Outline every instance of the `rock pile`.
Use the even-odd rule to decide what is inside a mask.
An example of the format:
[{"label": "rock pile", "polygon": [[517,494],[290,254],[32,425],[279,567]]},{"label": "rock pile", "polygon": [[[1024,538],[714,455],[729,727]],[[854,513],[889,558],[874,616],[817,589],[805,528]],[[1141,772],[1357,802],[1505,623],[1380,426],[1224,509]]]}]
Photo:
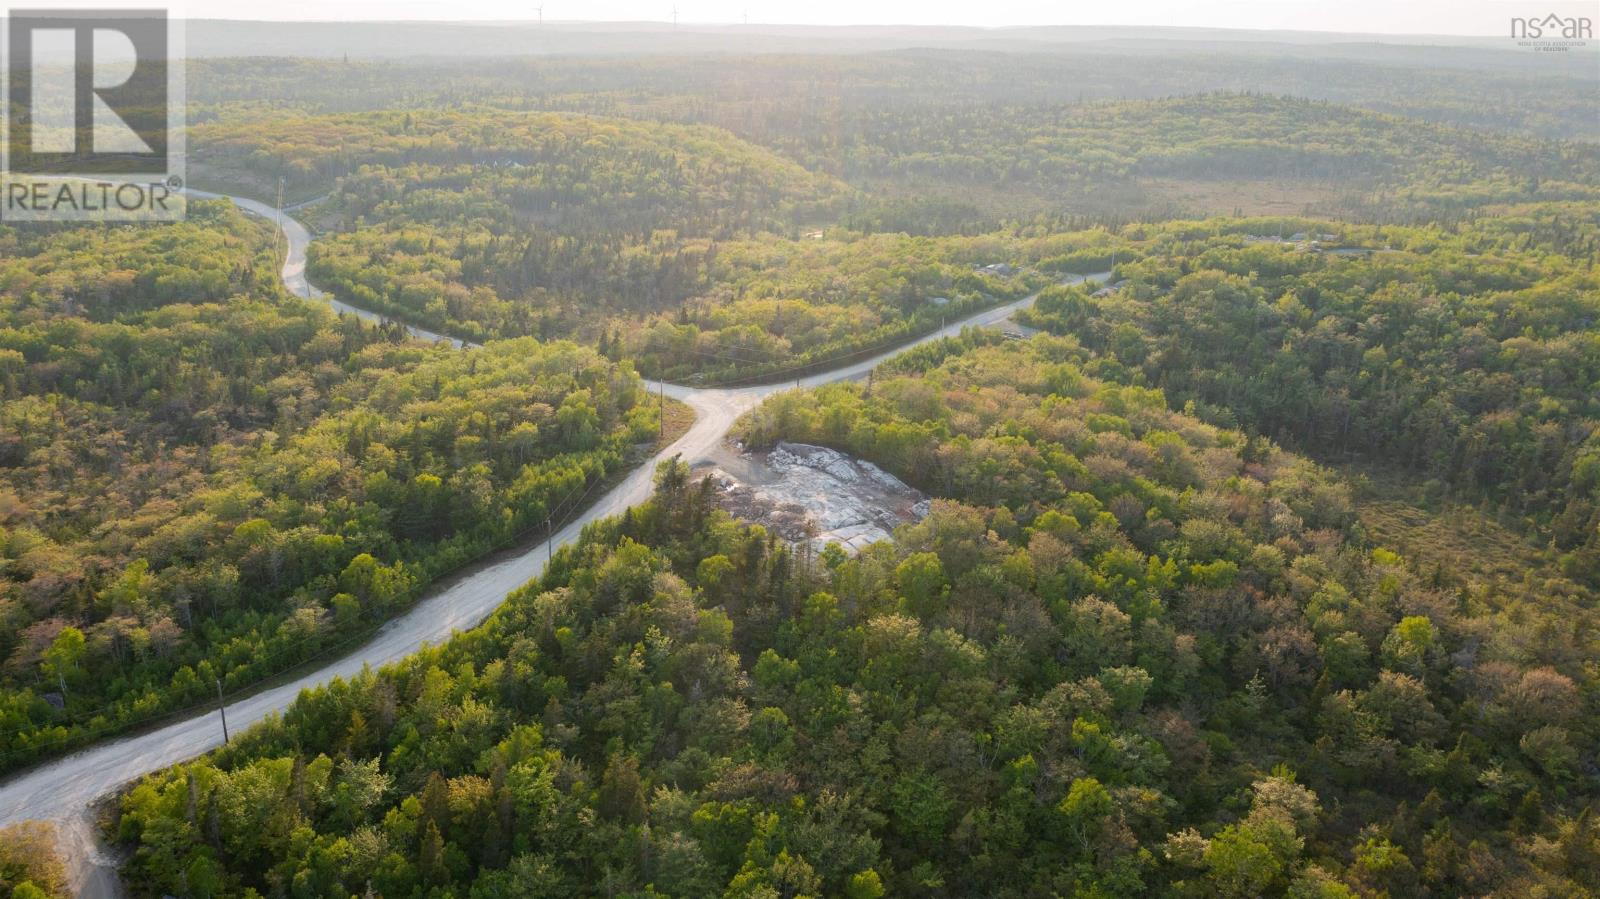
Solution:
[{"label": "rock pile", "polygon": [[870,543],[888,538],[897,526],[922,519],[928,513],[929,501],[918,491],[873,464],[826,447],[783,442],[770,451],[740,453],[736,465],[712,468],[704,474],[717,485],[720,505],[738,518],[767,526],[789,542],[811,541],[817,548],[834,542],[853,554]]}]

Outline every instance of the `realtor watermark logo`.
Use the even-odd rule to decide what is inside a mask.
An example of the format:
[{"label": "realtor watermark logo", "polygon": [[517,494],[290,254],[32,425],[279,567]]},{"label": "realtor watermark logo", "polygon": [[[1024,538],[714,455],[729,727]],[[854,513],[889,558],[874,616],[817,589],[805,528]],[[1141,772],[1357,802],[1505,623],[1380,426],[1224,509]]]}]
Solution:
[{"label": "realtor watermark logo", "polygon": [[1552,12],[1542,16],[1510,17],[1510,37],[1518,42],[1519,46],[1542,52],[1563,52],[1584,47],[1593,37],[1593,21],[1590,17],[1574,15],[1568,16]]},{"label": "realtor watermark logo", "polygon": [[183,217],[184,96],[181,22],[159,9],[12,10],[5,17],[4,139],[0,143],[0,220],[11,222],[106,221],[172,221]]}]

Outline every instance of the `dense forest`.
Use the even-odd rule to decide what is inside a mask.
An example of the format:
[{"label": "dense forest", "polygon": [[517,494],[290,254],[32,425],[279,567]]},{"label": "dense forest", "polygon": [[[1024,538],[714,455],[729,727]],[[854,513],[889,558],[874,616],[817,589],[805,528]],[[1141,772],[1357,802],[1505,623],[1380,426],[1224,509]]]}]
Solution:
[{"label": "dense forest", "polygon": [[461,190],[474,174],[482,174],[484,193],[503,193],[508,208],[550,224],[577,218],[593,234],[673,228],[713,232],[785,222],[805,215],[806,204],[824,204],[841,186],[716,128],[655,123],[586,115],[510,113],[493,109],[467,112],[389,112],[317,117],[290,115],[230,118],[194,128],[195,164],[222,173],[236,169],[256,177],[282,175],[293,190],[331,186],[335,178],[366,168],[407,169],[390,182],[376,181],[344,192],[342,210],[349,216],[367,216],[404,193]]},{"label": "dense forest", "polygon": [[[922,104],[887,103],[831,112],[844,121],[806,121],[807,110],[784,110],[786,128],[752,132],[754,144],[738,141],[717,129],[618,118],[544,113],[371,113],[355,116],[236,115],[195,129],[196,160],[206,177],[234,181],[242,169],[258,180],[281,176],[301,194],[361,165],[453,162],[510,167],[541,159],[533,172],[516,172],[515,204],[548,215],[557,200],[572,201],[575,182],[601,200],[601,225],[638,226],[609,205],[648,202],[652,195],[629,177],[640,154],[674,154],[665,178],[702,189],[677,201],[684,219],[703,218],[714,200],[718,224],[764,224],[751,209],[808,196],[819,202],[830,194],[824,175],[808,176],[794,162],[867,191],[866,212],[943,203],[968,208],[967,223],[1042,213],[1122,217],[1179,212],[1231,212],[1243,204],[1401,220],[1450,216],[1490,202],[1594,198],[1600,153],[1591,145],[1424,123],[1318,101],[1256,92],[1068,105],[1004,102],[940,104],[935,116]],[[384,192],[368,186],[356,194],[357,209],[365,212]],[[912,213],[902,211],[889,230],[916,230]],[[1195,193],[1199,187],[1221,184],[1226,191]],[[567,158],[583,149],[583,163]]]},{"label": "dense forest", "polygon": [[1011,233],[976,236],[913,237],[902,234],[861,235],[848,232],[790,240],[739,241],[720,244],[707,269],[707,288],[686,300],[678,311],[640,320],[616,319],[607,348],[634,361],[645,372],[668,378],[699,378],[715,383],[809,372],[869,349],[883,348],[1000,302],[1018,299],[1052,284],[1057,276],[1040,265],[1064,254],[1048,252],[1078,247],[1079,233],[1029,241]]},{"label": "dense forest", "polygon": [[1222,183],[1239,203],[1269,203],[1285,194],[1307,208],[1383,218],[1436,217],[1486,202],[1532,199],[1592,199],[1600,155],[1592,146],[1518,139],[1457,128],[1433,126],[1316,101],[1277,96],[1216,94],[1163,100],[1040,107],[1001,104],[955,108],[936,118],[892,108],[863,111],[853,129],[819,147],[805,135],[796,136],[795,155],[848,181],[900,193],[916,192],[918,200],[987,196],[996,208],[1053,213],[1135,214],[1196,205],[1185,193],[1198,185]]},{"label": "dense forest", "polygon": [[567,509],[588,485],[628,466],[631,446],[655,439],[658,415],[631,369],[574,344],[507,341],[470,356],[397,338],[280,294],[265,229],[221,203],[199,205],[186,223],[172,227],[6,231],[7,259],[0,271],[0,667],[0,767],[10,768],[108,731],[202,701],[218,688],[242,688],[379,624],[434,579]]},{"label": "dense forest", "polygon": [[[794,370],[921,333],[948,315],[1042,286],[1036,264],[1051,257],[1027,245],[1037,238],[1181,212],[1333,212],[1368,219],[1469,221],[1503,205],[1580,205],[1594,198],[1600,154],[1590,145],[1431,125],[1314,101],[1266,95],[1213,94],[1170,99],[1060,106],[995,103],[951,106],[935,117],[913,104],[852,105],[850,127],[763,132],[767,146],[741,141],[720,128],[580,113],[411,110],[320,115],[235,111],[194,129],[195,159],[205,177],[238,184],[280,175],[292,196],[333,194],[307,212],[326,232],[312,250],[310,275],[342,300],[466,339],[575,337],[634,359],[647,374],[720,382]],[[910,286],[878,285],[840,270],[839,257],[858,257],[895,271],[909,248],[919,258],[935,257],[943,271],[912,277]],[[1028,269],[1030,277],[1003,284],[953,269],[958,264]],[[821,282],[831,274],[852,284],[775,294],[771,285]],[[938,236],[941,244],[871,239],[881,232]],[[804,319],[798,339],[780,311],[786,304]],[[746,289],[777,305],[752,309]],[[751,273],[753,259],[774,271]],[[976,239],[954,243],[951,231]]]},{"label": "dense forest", "polygon": [[[811,442],[870,461],[931,497],[926,515],[860,551],[785,539],[725,512],[692,457],[659,466],[652,500],[592,525],[483,624],[390,665],[318,687],[218,751],[132,782],[101,811],[133,895],[196,897],[1034,897],[1587,897],[1600,884],[1600,126],[1587,56],[1450,47],[1128,39],[891,51],[829,43],[830,52],[686,52],[673,32],[658,51],[479,59],[190,61],[189,178],[195,186],[287,203],[313,234],[306,274],[332,297],[381,317],[370,324],[285,292],[279,234],[225,202],[194,202],[184,223],[0,228],[0,775],[239,694],[358,645],[446,577],[575,513],[673,437],[642,376],[695,388],[788,384],[1014,301],[1034,299],[1002,324],[912,347],[856,382],[774,393],[737,422],[729,452]],[[70,886],[48,825],[0,828],[0,899],[66,896]],[[408,339],[407,322],[472,344]],[[754,392],[728,391],[727,418]]]},{"label": "dense forest", "polygon": [[1264,441],[1171,411],[1160,391],[1096,378],[1097,356],[1070,339],[1040,337],[1021,345],[975,334],[902,357],[873,382],[772,399],[744,427],[755,444],[789,437],[845,445],[946,495],[927,518],[853,558],[789,547],[716,511],[679,464],[664,466],[653,502],[597,526],[482,628],[390,668],[305,694],[286,714],[223,752],[146,780],[124,799],[120,834],[136,848],[129,872],[150,893],[432,896],[645,895],[1352,895],[1577,894],[1593,888],[1600,832],[1584,809],[1582,758],[1594,741],[1593,632],[1564,619],[1590,613],[1552,603],[1507,607],[1447,588],[1391,551],[1364,543],[1339,478]]},{"label": "dense forest", "polygon": [[[644,122],[712,126],[868,192],[857,221],[890,231],[985,230],[1016,216],[1079,214],[1116,218],[1215,213],[1330,213],[1396,221],[1453,217],[1486,202],[1592,197],[1597,165],[1591,83],[1580,67],[1538,79],[1507,65],[1507,54],[1448,53],[1427,63],[1313,57],[1290,48],[1078,48],[1072,53],[983,53],[928,50],[856,55],[530,59],[423,64],[236,61],[198,63],[211,75],[195,144],[202,162],[211,122],[247,137],[263,133],[251,121],[281,122],[286,104],[302,115],[377,109],[493,109],[508,117],[531,111],[586,114]],[[293,183],[307,173],[304,146],[255,158],[244,182],[269,192],[283,174]],[[313,155],[338,154],[337,140]]]},{"label": "dense forest", "polygon": [[[344,227],[314,248],[309,273],[343,299],[475,339],[524,335],[555,336],[595,322],[598,312],[647,312],[675,306],[707,280],[705,270],[720,238],[749,233],[794,232],[808,222],[821,223],[846,188],[713,129],[658,126],[577,116],[475,117],[414,117],[410,114],[290,122],[309,133],[291,129],[280,145],[259,148],[241,131],[246,146],[319,177],[325,168],[362,160],[362,170],[343,179],[326,208]],[[335,151],[335,141],[360,144],[351,150]]]},{"label": "dense forest", "polygon": [[1364,460],[1414,471],[1437,498],[1485,498],[1504,516],[1548,543],[1566,576],[1600,587],[1600,306],[1600,275],[1594,269],[1597,219],[1548,220],[1544,237],[1523,229],[1509,242],[1504,221],[1496,219],[1454,231],[1428,227],[1365,227],[1316,222],[1290,223],[1332,241],[1279,242],[1259,235],[1275,223],[1219,221],[1131,227],[1123,233],[1131,260],[1116,267],[1116,289],[1054,288],[1022,320],[1074,337],[1105,354],[1105,365],[1127,367],[1178,403],[1196,402],[1208,419],[1235,422],[1329,460]]}]

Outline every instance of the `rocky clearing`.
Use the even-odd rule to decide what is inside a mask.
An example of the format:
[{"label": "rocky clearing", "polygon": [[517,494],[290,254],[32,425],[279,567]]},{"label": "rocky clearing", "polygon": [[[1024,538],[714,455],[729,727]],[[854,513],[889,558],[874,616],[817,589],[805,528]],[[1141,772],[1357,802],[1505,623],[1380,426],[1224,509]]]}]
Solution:
[{"label": "rocky clearing", "polygon": [[929,502],[923,494],[873,464],[826,447],[782,442],[770,451],[744,451],[732,446],[721,447],[696,473],[697,478],[710,478],[716,486],[719,506],[742,520],[762,524],[790,542],[810,541],[817,549],[834,542],[853,555],[872,542],[887,539],[897,526],[919,520],[927,514]]}]

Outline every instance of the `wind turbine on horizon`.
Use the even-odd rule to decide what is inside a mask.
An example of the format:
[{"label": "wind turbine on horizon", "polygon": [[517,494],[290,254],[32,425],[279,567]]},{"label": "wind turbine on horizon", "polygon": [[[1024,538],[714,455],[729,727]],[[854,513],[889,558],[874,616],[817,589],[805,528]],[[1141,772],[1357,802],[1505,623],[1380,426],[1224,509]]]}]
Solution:
[{"label": "wind turbine on horizon", "polygon": [[542,12],[543,8],[542,4],[534,7],[537,15],[537,24],[542,26]]},{"label": "wind turbine on horizon", "polygon": [[671,10],[672,18],[672,25],[674,30],[676,30],[678,23],[678,9],[675,3]]}]

